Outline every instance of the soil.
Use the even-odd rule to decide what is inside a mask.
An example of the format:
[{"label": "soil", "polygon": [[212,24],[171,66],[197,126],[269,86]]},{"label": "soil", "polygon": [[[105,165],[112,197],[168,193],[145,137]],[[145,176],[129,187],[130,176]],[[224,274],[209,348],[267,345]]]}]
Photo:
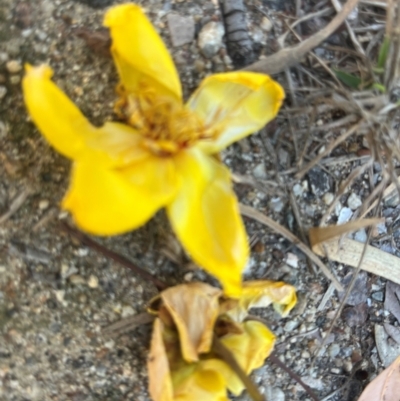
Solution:
[{"label": "soil", "polygon": [[[0,332],[0,400],[35,401],[148,400],[146,362],[151,327],[146,325],[115,338],[104,336],[101,329],[118,320],[143,312],[147,303],[157,292],[156,286],[83,244],[64,232],[59,222],[71,220],[58,206],[68,186],[70,162],[48,145],[30,120],[25,109],[20,85],[24,63],[49,63],[54,70],[54,80],[93,123],[99,125],[111,118],[117,75],[108,51],[107,33],[100,27],[105,7],[123,2],[110,0],[44,0],[28,1],[0,0]],[[275,351],[280,360],[293,371],[323,400],[355,401],[363,388],[384,366],[378,355],[374,333],[375,325],[400,323],[383,307],[386,280],[362,272],[342,315],[330,334],[324,347],[315,355],[340,303],[341,295],[329,290],[330,283],[296,247],[268,228],[246,218],[245,222],[252,245],[252,255],[245,274],[246,279],[282,280],[297,286],[299,302],[288,318],[283,319],[268,309],[261,313],[278,338]],[[344,180],[370,157],[362,136],[352,136],[299,180],[295,178],[297,171],[344,131],[346,126],[328,125],[341,120],[347,114],[338,107],[323,113],[317,111],[321,99],[332,94],[334,79],[312,58],[307,58],[302,65],[275,77],[287,90],[287,100],[278,118],[264,129],[227,149],[221,157],[237,177],[235,188],[240,201],[266,214],[305,240],[308,228],[318,224]],[[215,37],[205,52],[196,40],[209,22],[224,23],[217,1],[148,0],[140,2],[163,37],[178,67],[186,98],[207,74],[235,69],[223,38]],[[215,282],[202,271],[193,267],[176,242],[162,210],[143,228],[126,235],[109,238],[94,238],[97,242],[125,256],[170,285],[196,280]],[[245,15],[249,34],[255,44],[253,49],[259,58],[278,50],[277,39],[297,17],[295,2],[247,0]],[[299,383],[276,365],[268,361],[251,376],[268,400],[311,400],[310,396]],[[343,222],[351,218],[382,177],[382,166],[376,162],[367,172],[358,177],[343,196],[329,219],[329,223]],[[384,29],[384,10],[361,4],[349,22],[365,48],[376,38],[368,57],[375,58]],[[354,49],[344,26],[314,53],[319,57],[348,66],[334,46]],[[192,18],[195,36],[182,45],[174,47],[173,28],[167,21],[170,13]],[[398,237],[383,224],[372,243],[398,256]],[[314,33],[329,21],[333,12],[302,23],[296,34],[304,38]],[[331,6],[330,2],[302,1],[298,17]],[[328,266],[340,280],[347,284],[354,269],[331,262]],[[384,205],[384,216],[396,222],[398,199]],[[361,231],[358,238],[365,241],[367,235]],[[248,400],[246,392],[239,399]],[[368,29],[374,23],[380,26]]]}]

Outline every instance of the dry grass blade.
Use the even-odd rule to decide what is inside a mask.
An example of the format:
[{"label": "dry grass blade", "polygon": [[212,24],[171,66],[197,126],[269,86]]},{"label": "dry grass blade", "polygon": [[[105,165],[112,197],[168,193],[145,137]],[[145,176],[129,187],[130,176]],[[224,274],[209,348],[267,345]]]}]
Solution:
[{"label": "dry grass blade", "polygon": [[400,356],[394,362],[371,382],[366,388],[361,395],[358,401],[399,401],[400,377]]},{"label": "dry grass blade", "polygon": [[336,278],[322,262],[312,251],[312,250],[297,237],[284,227],[278,223],[263,214],[251,207],[246,205],[240,204],[240,208],[241,214],[245,216],[253,219],[267,226],[290,241],[307,256],[308,256],[310,260],[318,266],[326,277],[331,280],[335,287],[338,291],[343,291],[343,287]]},{"label": "dry grass blade", "polygon": [[137,315],[122,319],[103,328],[102,333],[103,335],[112,338],[116,338],[123,334],[133,330],[138,327],[142,325],[149,324],[153,322],[156,317],[146,312],[144,312]]},{"label": "dry grass blade", "polygon": [[298,63],[301,58],[318,45],[325,40],[340,26],[357,4],[359,0],[348,0],[341,10],[329,24],[314,35],[296,46],[283,49],[276,53],[252,64],[243,69],[245,70],[270,74],[277,74]]},{"label": "dry grass blade", "polygon": [[396,283],[400,284],[400,258],[380,250],[372,246],[363,244],[357,241],[347,238],[340,238],[343,234],[380,223],[384,220],[377,217],[373,219],[363,219],[342,225],[323,227],[315,227],[310,229],[309,236],[312,249],[317,255],[328,257],[330,260],[350,266],[355,267],[359,266],[359,260],[365,249],[365,255],[362,263],[360,266],[361,269],[390,280]]},{"label": "dry grass blade", "polygon": [[389,93],[395,89],[400,87],[400,33],[398,28],[400,25],[400,0],[390,0],[387,4],[386,34],[386,38],[389,39],[389,49],[385,65],[385,75],[384,80],[385,86],[389,92]]},{"label": "dry grass blade", "polygon": [[318,155],[310,162],[305,166],[296,174],[296,178],[299,179],[305,174],[314,166],[325,156],[332,152],[337,146],[348,138],[357,131],[361,124],[363,120],[362,120],[355,124],[343,134],[333,141],[326,147],[325,151]]},{"label": "dry grass blade", "polygon": [[17,212],[24,203],[30,194],[33,192],[31,188],[25,188],[13,201],[10,206],[8,211],[2,215],[0,217],[0,224],[2,224],[6,222],[11,216]]}]

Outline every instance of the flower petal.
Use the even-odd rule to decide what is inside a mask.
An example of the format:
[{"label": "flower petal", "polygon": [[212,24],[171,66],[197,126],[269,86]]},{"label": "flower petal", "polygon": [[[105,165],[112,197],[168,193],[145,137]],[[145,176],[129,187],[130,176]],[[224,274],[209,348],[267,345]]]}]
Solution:
[{"label": "flower petal", "polygon": [[188,375],[184,368],[173,373],[174,393],[174,401],[229,401],[227,394],[225,381],[223,376],[216,370],[204,368],[206,367],[201,363],[196,365],[196,369],[189,373]]},{"label": "flower petal", "polygon": [[[241,334],[230,334],[219,339],[231,352],[240,366],[246,374],[250,374],[253,370],[262,366],[265,360],[272,351],[275,341],[275,337],[271,331],[264,325],[257,321],[248,321],[243,323],[244,332]],[[240,394],[244,389],[244,385],[234,372],[229,368],[222,368],[216,364],[215,368],[224,376],[228,389],[236,396]],[[206,367],[211,368],[211,366]]]},{"label": "flower petal", "polygon": [[198,361],[199,353],[205,353],[210,351],[213,335],[214,325],[218,316],[219,308],[219,301],[222,291],[207,284],[198,282],[196,283],[185,284],[172,287],[162,292],[161,297],[165,306],[172,317],[178,331],[183,359],[188,362]]},{"label": "flower petal", "polygon": [[227,169],[213,158],[204,154],[196,149],[180,152],[175,158],[177,169],[182,178],[182,185],[174,201],[166,208],[174,230],[185,248],[191,255],[196,263],[220,280],[227,295],[238,296],[241,290],[241,274],[247,262],[249,251],[246,233],[239,212],[237,200],[231,186],[230,175]]},{"label": "flower petal", "polygon": [[89,138],[93,136],[96,130],[66,95],[51,81],[52,69],[46,65],[42,65],[38,67],[34,67],[27,65],[25,74],[22,84],[25,103],[31,117],[34,122],[41,132],[55,149],[67,157],[74,159],[80,154],[85,147],[85,141]]},{"label": "flower petal", "polygon": [[149,154],[148,157],[122,169],[111,169],[106,165],[102,165],[96,157],[88,157],[75,162],[73,167],[70,188],[63,201],[63,207],[71,212],[78,226],[84,230],[97,235],[111,235],[120,234],[139,227],[143,224],[160,208],[170,201],[177,189],[178,182],[172,160],[167,158],[161,159]]},{"label": "flower petal", "polygon": [[296,290],[293,286],[285,283],[265,280],[255,280],[253,281],[246,281],[243,286],[243,290],[240,302],[245,309],[247,310],[254,307],[267,307],[272,303],[275,309],[285,318],[297,302]]},{"label": "flower petal", "polygon": [[159,93],[166,93],[180,100],[182,95],[179,78],[174,64],[164,43],[152,25],[139,6],[130,3],[112,7],[106,14],[104,20],[104,25],[110,28],[112,40],[112,53],[123,85],[128,93],[135,93],[141,80],[144,79],[146,83],[150,83]]},{"label": "flower petal", "polygon": [[169,363],[163,339],[162,330],[163,332],[163,325],[160,319],[156,319],[154,323],[150,348],[150,352],[148,360],[149,392],[153,401],[174,401],[173,395],[172,382],[170,374]]},{"label": "flower petal", "polygon": [[197,113],[208,125],[214,137],[210,140],[202,140],[198,146],[209,154],[218,152],[232,143],[260,129],[268,122],[274,118],[278,112],[284,98],[284,92],[281,86],[267,75],[249,72],[232,72],[212,75],[203,80],[199,87],[188,101],[188,106]]}]

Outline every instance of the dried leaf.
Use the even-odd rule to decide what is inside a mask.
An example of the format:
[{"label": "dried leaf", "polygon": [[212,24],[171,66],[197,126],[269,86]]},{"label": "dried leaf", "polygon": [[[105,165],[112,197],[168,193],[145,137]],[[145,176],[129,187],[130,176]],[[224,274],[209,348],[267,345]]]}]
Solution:
[{"label": "dried leaf", "polygon": [[392,364],[379,375],[369,384],[361,395],[358,401],[399,401],[400,377],[400,357],[398,357]]},{"label": "dried leaf", "polygon": [[375,335],[375,341],[379,356],[384,366],[387,367],[400,355],[400,346],[392,340],[390,339],[388,334],[385,330],[383,326],[377,324],[374,329]]},{"label": "dried leaf", "polygon": [[170,374],[169,363],[163,339],[163,324],[160,319],[156,319],[154,323],[149,356],[147,365],[149,377],[149,392],[153,401],[173,401],[173,391],[172,382]]},{"label": "dried leaf", "polygon": [[207,284],[198,282],[171,287],[161,293],[161,298],[166,308],[170,314],[178,330],[180,339],[183,358],[188,362],[198,361],[199,353],[204,353],[209,351],[211,347],[214,326],[219,313],[219,301],[222,291]]},{"label": "dried leaf", "polygon": [[311,228],[309,232],[309,237],[313,252],[320,256],[325,256],[334,261],[354,267],[358,267],[359,262],[365,246],[367,247],[361,267],[361,269],[385,278],[394,282],[400,284],[400,259],[394,256],[369,245],[363,244],[345,237],[337,238],[347,232],[354,231],[366,226],[379,223],[382,219],[367,219],[336,226],[318,227]]},{"label": "dried leaf", "polygon": [[400,323],[400,285],[394,283],[390,281],[388,281],[386,285],[386,292],[385,297],[384,308],[390,312],[395,316],[399,323]]}]

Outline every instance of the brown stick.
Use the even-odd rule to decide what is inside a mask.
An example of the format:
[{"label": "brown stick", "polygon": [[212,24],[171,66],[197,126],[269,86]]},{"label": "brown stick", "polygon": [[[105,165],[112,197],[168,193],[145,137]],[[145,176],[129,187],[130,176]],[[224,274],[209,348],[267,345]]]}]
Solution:
[{"label": "brown stick", "polygon": [[298,45],[289,48],[283,49],[274,54],[252,64],[244,68],[244,70],[269,74],[273,75],[281,72],[299,62],[303,56],[329,37],[344,21],[357,4],[359,0],[348,0],[341,10],[332,20],[328,25],[312,36]]},{"label": "brown stick", "polygon": [[319,399],[317,396],[310,387],[303,382],[299,376],[283,363],[275,353],[276,352],[272,352],[269,357],[268,359],[273,363],[283,370],[295,381],[300,384],[311,398],[315,401],[319,401]]},{"label": "brown stick", "polygon": [[166,289],[168,285],[162,281],[158,279],[151,274],[135,264],[125,257],[105,247],[91,239],[81,232],[73,228],[66,223],[61,221],[60,225],[62,230],[68,233],[76,238],[83,244],[93,249],[104,256],[113,260],[125,267],[129,268],[136,274],[140,276],[144,279],[152,282],[156,286],[159,291]]}]

